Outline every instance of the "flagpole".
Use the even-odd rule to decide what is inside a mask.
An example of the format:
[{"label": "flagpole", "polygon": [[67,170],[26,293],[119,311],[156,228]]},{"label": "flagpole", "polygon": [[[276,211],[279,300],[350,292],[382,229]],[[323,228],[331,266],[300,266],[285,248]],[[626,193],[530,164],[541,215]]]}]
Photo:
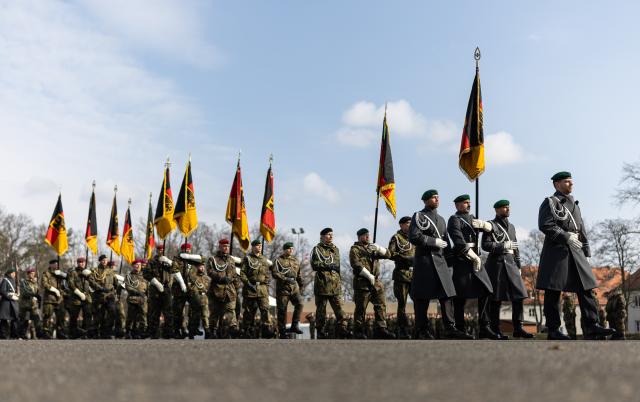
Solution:
[{"label": "flagpole", "polygon": [[[233,243],[234,233],[233,229],[235,224],[236,218],[237,213],[233,215],[233,218],[231,223],[230,244],[230,248],[229,255],[233,255]],[[238,155],[237,165],[237,169],[238,169],[240,165],[241,151],[242,150],[239,150]],[[236,171],[236,176],[237,178],[237,170]],[[234,183],[236,179],[236,178],[234,178]]]},{"label": "flagpole", "polygon": [[[479,195],[480,191],[479,182],[479,175],[475,181],[475,189],[476,193],[475,206],[475,211],[476,219],[480,219],[479,214],[479,208],[480,202]],[[474,56],[476,67],[476,75],[479,71],[479,61],[481,57],[481,53],[479,47],[475,47]],[[478,240],[476,246],[476,253],[479,257],[480,255],[479,228],[476,231],[476,237]]]},{"label": "flagpole", "polygon": [[[374,219],[373,242],[374,244],[376,241],[377,231],[378,215],[379,209],[380,187],[380,182],[379,184],[380,176],[380,170],[379,170],[377,179],[376,188],[377,188],[376,195],[376,205]],[[387,106],[387,102],[385,102],[385,106],[384,117],[386,120]],[[384,131],[384,121],[383,123],[383,133]]]}]

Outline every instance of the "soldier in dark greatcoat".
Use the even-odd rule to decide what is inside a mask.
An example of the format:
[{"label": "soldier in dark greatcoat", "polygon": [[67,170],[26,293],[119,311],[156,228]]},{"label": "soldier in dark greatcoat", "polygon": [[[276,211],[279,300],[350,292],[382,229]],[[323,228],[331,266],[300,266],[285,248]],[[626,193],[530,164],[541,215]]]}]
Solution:
[{"label": "soldier in dark greatcoat", "polygon": [[585,326],[585,337],[601,337],[615,334],[615,330],[602,327],[598,322],[598,313],[596,301],[591,290],[598,286],[590,265],[590,249],[578,202],[572,197],[573,181],[570,172],[560,172],[551,177],[556,191],[552,196],[546,198],[540,207],[538,221],[539,229],[546,235],[541,254],[536,287],[545,291],[544,310],[549,340],[567,340],[571,339],[560,331],[560,292],[574,292],[577,296]]}]

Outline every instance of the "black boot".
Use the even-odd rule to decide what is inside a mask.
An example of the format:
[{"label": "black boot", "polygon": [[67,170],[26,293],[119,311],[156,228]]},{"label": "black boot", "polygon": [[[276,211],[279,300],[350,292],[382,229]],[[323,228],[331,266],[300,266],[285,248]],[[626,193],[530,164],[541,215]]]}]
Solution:
[{"label": "black boot", "polygon": [[559,329],[554,329],[556,330],[549,330],[547,338],[549,340],[555,340],[560,341],[571,340],[571,337],[568,336],[559,331]]},{"label": "black boot", "polygon": [[373,335],[374,339],[396,339],[396,336],[385,327],[378,327],[374,329],[374,333]]},{"label": "black boot", "polygon": [[353,335],[353,339],[364,340],[368,339],[367,338],[367,337],[363,330],[357,330],[359,331],[355,331]]},{"label": "black boot", "polygon": [[303,334],[303,332],[299,327],[299,323],[297,322],[292,322],[292,323],[290,327],[287,331],[287,332],[291,332],[297,334]]},{"label": "black boot", "polygon": [[[337,337],[340,339],[350,339],[354,338],[354,334],[351,330],[350,332],[346,327],[338,327],[337,330]],[[325,333],[324,335],[325,339],[329,336]]]},{"label": "black boot", "polygon": [[275,332],[268,326],[266,325],[262,327],[261,333],[261,337],[264,339],[271,339],[275,337]]},{"label": "black boot", "polygon": [[615,330],[611,328],[606,328],[596,323],[586,329],[585,337],[604,337],[616,334]]},{"label": "black boot", "polygon": [[513,338],[530,339],[534,338],[534,335],[527,332],[521,327],[523,326],[515,326],[514,329],[513,334]]},{"label": "black boot", "polygon": [[407,340],[411,339],[411,337],[409,333],[405,327],[401,327],[399,330],[397,339]]},{"label": "black boot", "polygon": [[485,325],[480,327],[478,335],[478,339],[500,340],[501,336],[495,333],[488,325]]},{"label": "black boot", "polygon": [[472,340],[475,338],[473,336],[461,331],[456,327],[452,325],[446,328],[445,327],[444,335],[444,339],[470,340]]}]

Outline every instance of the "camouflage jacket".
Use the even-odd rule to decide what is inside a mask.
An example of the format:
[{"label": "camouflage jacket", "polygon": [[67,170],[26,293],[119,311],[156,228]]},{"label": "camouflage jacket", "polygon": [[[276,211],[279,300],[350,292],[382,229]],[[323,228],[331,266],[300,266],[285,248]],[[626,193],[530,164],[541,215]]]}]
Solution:
[{"label": "camouflage jacket", "polygon": [[[160,282],[164,287],[166,292],[170,289],[173,283],[173,278],[172,274],[175,266],[166,266],[159,261],[160,256],[156,255],[148,262],[147,266],[143,269],[142,273],[144,278],[149,282],[154,278]],[[153,285],[151,288],[151,293],[159,293]]]},{"label": "camouflage jacket", "polygon": [[256,256],[250,253],[243,258],[240,277],[243,283],[243,297],[252,298],[259,298],[268,297],[268,287],[270,280],[267,258],[262,255]]},{"label": "camouflage jacket", "polygon": [[283,254],[275,260],[274,264],[270,267],[273,278],[276,280],[276,296],[288,296],[300,293],[300,289],[302,285],[302,279],[300,273],[300,264],[295,256],[287,256]]},{"label": "camouflage jacket", "polygon": [[125,286],[127,293],[127,303],[130,304],[140,305],[146,303],[148,293],[149,289],[149,283],[144,277],[141,273],[136,273],[132,271],[126,275],[124,280]]},{"label": "camouflage jacket", "polygon": [[353,290],[367,290],[370,288],[371,284],[367,278],[362,276],[361,273],[363,269],[367,269],[376,279],[376,288],[380,288],[382,285],[379,279],[380,274],[379,261],[381,259],[390,258],[390,253],[388,249],[384,255],[380,255],[374,251],[370,251],[371,244],[364,244],[356,241],[350,250],[349,258],[353,273]]},{"label": "camouflage jacket", "polygon": [[208,274],[211,279],[211,284],[209,290],[210,295],[219,301],[235,301],[237,297],[237,285],[242,281],[237,273],[235,264],[231,256],[218,253],[208,259],[206,268]]},{"label": "camouflage jacket", "polygon": [[83,269],[77,267],[68,272],[67,281],[68,286],[70,290],[69,298],[69,302],[73,305],[80,305],[84,302],[74,293],[75,289],[79,289],[86,297],[84,303],[90,304],[92,301],[92,289],[90,285],[90,279],[82,274]]},{"label": "camouflage jacket", "polygon": [[393,280],[407,283],[411,283],[413,274],[412,270],[415,252],[415,246],[409,242],[408,235],[399,230],[396,234],[393,235],[389,242],[388,248],[391,258],[395,263],[395,268],[393,272]]},{"label": "camouflage jacket", "polygon": [[195,298],[199,300],[205,299],[211,284],[211,278],[205,273],[200,273],[196,270],[193,270],[190,275],[187,281],[188,292],[191,299]]},{"label": "camouflage jacket", "polygon": [[[172,257],[173,263],[171,269],[171,273],[174,274],[179,272],[181,275],[186,285],[189,277],[196,269],[190,263],[181,259],[179,255]],[[185,297],[185,293],[182,290],[178,281],[174,280],[171,287],[172,293],[174,297]]]},{"label": "camouflage jacket", "polygon": [[26,278],[20,278],[20,290],[19,309],[28,309],[37,308],[40,291],[38,282],[37,278],[32,279]]},{"label": "camouflage jacket", "polygon": [[[57,276],[50,270],[46,270],[43,274],[41,278],[41,286],[44,292],[43,304],[60,304],[63,300],[63,278]],[[60,292],[60,296],[58,296],[53,292],[49,290],[51,287],[56,288]]]},{"label": "camouflage jacket", "polygon": [[106,300],[115,300],[115,287],[117,286],[117,282],[113,268],[99,266],[91,271],[92,273],[89,278],[91,286],[94,290],[93,300],[99,302],[103,302]]},{"label": "camouflage jacket", "polygon": [[340,255],[338,248],[333,244],[325,244],[320,242],[311,250],[311,267],[316,272],[314,282],[314,294],[317,296],[332,296],[341,295]]},{"label": "camouflage jacket", "polygon": [[611,296],[607,301],[605,308],[606,312],[607,321],[611,322],[615,320],[624,321],[627,317],[627,315],[624,296],[620,293],[616,293]]}]

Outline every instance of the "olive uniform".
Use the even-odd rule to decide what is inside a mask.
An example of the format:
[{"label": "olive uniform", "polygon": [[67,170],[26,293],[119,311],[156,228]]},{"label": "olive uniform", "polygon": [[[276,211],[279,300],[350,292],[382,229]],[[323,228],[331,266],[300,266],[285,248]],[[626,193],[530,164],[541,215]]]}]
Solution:
[{"label": "olive uniform", "polygon": [[212,282],[209,289],[210,305],[211,314],[209,323],[210,327],[210,332],[209,336],[213,338],[217,337],[234,336],[238,333],[238,325],[237,316],[235,311],[236,305],[238,285],[241,281],[236,269],[236,266],[232,256],[218,252],[207,260],[207,270]]},{"label": "olive uniform", "polygon": [[243,258],[240,276],[243,283],[243,327],[246,333],[250,332],[250,328],[254,326],[256,311],[260,311],[262,330],[262,337],[271,338],[273,334],[270,327],[269,304],[269,296],[268,292],[270,279],[269,274],[269,263],[267,258],[262,255],[256,255],[249,253]]},{"label": "olive uniform", "polygon": [[[172,300],[172,309],[174,336],[177,338],[186,338],[185,323],[185,309],[186,305],[189,300],[188,289],[183,290],[179,281],[174,278],[173,285],[171,286]],[[172,272],[174,275],[180,272],[186,287],[186,282],[192,270],[191,264],[177,256],[173,258]]]},{"label": "olive uniform", "polygon": [[[56,275],[53,270],[49,269],[43,273],[41,280],[41,286],[44,292],[43,305],[43,334],[45,338],[52,338],[54,329],[56,330],[56,337],[62,339],[66,338],[64,327],[65,312],[63,302],[63,277]],[[52,319],[55,314],[55,325],[53,326]],[[52,291],[54,288],[59,292]]]},{"label": "olive uniform", "polygon": [[30,319],[36,332],[36,336],[40,337],[42,335],[41,318],[41,313],[39,308],[40,292],[37,276],[32,279],[25,277],[20,279],[19,319],[20,325],[19,331],[21,337],[26,338],[26,334],[28,327],[28,322]]},{"label": "olive uniform", "polygon": [[326,337],[328,330],[325,326],[327,318],[326,309],[327,302],[329,302],[332,308],[336,318],[336,325],[340,327],[342,335],[347,334],[347,324],[343,310],[341,294],[340,256],[338,248],[333,244],[327,244],[320,242],[311,250],[311,268],[315,271],[314,286],[314,292],[316,308],[316,328],[318,340]]},{"label": "olive uniform", "polygon": [[90,277],[90,282],[91,286],[94,290],[93,300],[94,323],[98,336],[106,339],[112,337],[116,309],[115,302],[116,298],[115,291],[115,286],[117,286],[117,281],[114,273],[111,267],[99,265],[97,268],[93,269]]},{"label": "olive uniform", "polygon": [[[77,267],[68,272],[67,282],[70,290],[67,307],[69,314],[69,330],[71,338],[76,338],[86,336],[91,329],[92,313],[91,309],[92,305],[92,291],[87,273],[90,275],[90,270]],[[78,319],[81,311],[82,313],[82,326],[81,331],[78,327]]]},{"label": "olive uniform", "polygon": [[392,277],[393,281],[393,289],[394,295],[397,301],[397,326],[402,337],[407,337],[409,324],[406,312],[406,308],[408,297],[411,291],[411,285],[413,274],[413,269],[415,250],[415,246],[409,242],[408,234],[405,234],[401,229],[391,237],[388,247],[391,259],[395,262],[395,266]]},{"label": "olive uniform", "polygon": [[572,295],[564,295],[563,300],[563,317],[566,331],[568,335],[572,339],[576,339],[577,335],[576,324],[576,314],[574,301]]},{"label": "olive uniform", "polygon": [[148,333],[151,338],[157,338],[160,325],[160,316],[162,315],[164,320],[163,333],[163,338],[170,338],[173,334],[172,298],[171,289],[173,283],[172,268],[171,264],[165,264],[160,261],[160,255],[155,255],[143,270],[143,277],[149,282],[148,303]]},{"label": "olive uniform", "polygon": [[627,314],[625,297],[620,290],[616,290],[613,294],[609,296],[605,309],[606,309],[606,317],[610,327],[616,330],[616,334],[612,335],[612,339],[616,339],[620,340],[625,339],[625,333],[627,318]]},{"label": "olive uniform", "polygon": [[205,334],[209,334],[209,321],[210,313],[207,293],[211,284],[211,278],[204,272],[200,272],[193,270],[187,280],[188,285],[189,303],[189,338],[193,340],[195,332],[197,333],[201,322]]},{"label": "olive uniform", "polygon": [[141,272],[137,272],[132,271],[125,276],[124,282],[127,293],[126,303],[127,301],[126,331],[128,338],[141,339],[146,338],[147,324],[147,318],[148,310],[147,301],[149,289],[149,283],[144,277]]},{"label": "olive uniform", "polygon": [[299,332],[299,323],[303,305],[303,299],[300,290],[302,284],[302,280],[300,270],[300,265],[296,257],[292,255],[290,256],[284,254],[277,258],[271,268],[271,273],[276,282],[277,323],[279,332],[281,337],[285,334],[286,328],[286,318],[287,308],[289,301],[294,307],[291,329]]}]

